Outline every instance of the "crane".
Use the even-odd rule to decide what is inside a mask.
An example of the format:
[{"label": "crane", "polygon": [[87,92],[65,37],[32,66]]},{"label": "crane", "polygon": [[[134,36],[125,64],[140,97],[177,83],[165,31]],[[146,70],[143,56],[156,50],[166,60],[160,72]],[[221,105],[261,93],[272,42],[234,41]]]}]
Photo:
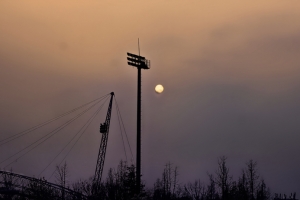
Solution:
[{"label": "crane", "polygon": [[102,133],[102,136],[99,150],[96,167],[94,181],[97,185],[100,184],[102,175],[105,158],[107,145],[109,131],[111,115],[114,92],[110,92],[111,96],[109,105],[106,117],[105,122],[100,124],[100,133]]}]

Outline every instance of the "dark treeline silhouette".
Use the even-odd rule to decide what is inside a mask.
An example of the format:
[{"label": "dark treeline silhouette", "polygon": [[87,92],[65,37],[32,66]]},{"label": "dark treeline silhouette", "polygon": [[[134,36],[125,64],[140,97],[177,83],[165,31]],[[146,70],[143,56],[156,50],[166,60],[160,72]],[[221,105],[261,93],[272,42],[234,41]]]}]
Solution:
[{"label": "dark treeline silhouette", "polygon": [[[179,177],[178,168],[169,162],[165,165],[160,178],[157,179],[152,187],[146,188],[144,183],[141,186],[141,194],[138,196],[135,195],[136,183],[136,174],[134,165],[129,165],[125,162],[121,161],[116,169],[110,168],[105,180],[100,183],[95,184],[93,176],[86,180],[79,180],[72,184],[68,183],[68,169],[66,164],[56,168],[56,184],[60,185],[63,187],[72,189],[75,192],[84,195],[85,199],[94,200],[128,200],[132,199],[159,200],[263,200],[296,199],[296,193],[292,193],[288,198],[286,195],[276,194],[272,197],[270,191],[263,178],[261,178],[258,172],[257,163],[250,159],[246,164],[239,177],[234,180],[230,173],[226,157],[223,156],[218,159],[217,169],[212,173],[207,173],[208,179],[207,183],[202,182],[200,178],[184,184],[179,182]],[[57,192],[48,187],[29,182],[27,185],[22,187],[26,188],[24,194],[20,194],[20,192],[6,193],[1,192],[1,191],[21,191],[14,187],[12,178],[6,177],[2,181],[2,185],[0,189],[0,199],[66,199],[82,199],[82,197],[68,195],[63,191]],[[4,190],[5,187],[10,187],[9,190]]]},{"label": "dark treeline silhouette", "polygon": [[219,158],[218,163],[218,167],[215,173],[208,173],[209,182],[205,184],[199,179],[185,184],[178,184],[178,168],[172,166],[169,162],[165,167],[161,179],[157,179],[151,194],[151,199],[159,200],[162,199],[203,200],[252,200],[266,200],[271,199],[270,191],[263,179],[259,177],[256,163],[252,160],[246,163],[246,168],[241,171],[241,175],[237,180],[233,180],[226,162],[227,158],[224,156]]}]

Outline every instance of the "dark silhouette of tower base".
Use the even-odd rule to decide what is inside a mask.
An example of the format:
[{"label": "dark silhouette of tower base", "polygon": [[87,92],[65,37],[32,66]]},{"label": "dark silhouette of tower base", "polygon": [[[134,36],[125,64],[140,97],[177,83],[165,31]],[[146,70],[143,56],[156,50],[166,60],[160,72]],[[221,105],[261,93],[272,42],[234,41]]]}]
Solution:
[{"label": "dark silhouette of tower base", "polygon": [[136,67],[137,67],[138,71],[137,90],[137,140],[136,169],[136,193],[140,195],[141,183],[141,69],[150,69],[150,61],[145,59],[145,57],[144,57],[129,53],[126,54],[130,57],[127,57],[128,62],[128,66],[129,65]]}]

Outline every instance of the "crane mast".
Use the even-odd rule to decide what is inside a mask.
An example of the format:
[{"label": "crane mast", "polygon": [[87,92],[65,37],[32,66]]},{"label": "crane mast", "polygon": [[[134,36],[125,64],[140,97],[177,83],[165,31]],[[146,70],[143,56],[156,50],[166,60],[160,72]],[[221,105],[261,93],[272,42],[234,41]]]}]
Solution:
[{"label": "crane mast", "polygon": [[111,96],[109,105],[106,117],[105,122],[100,124],[100,133],[102,133],[102,136],[99,150],[96,168],[95,173],[94,181],[97,185],[98,184],[102,181],[101,180],[103,169],[105,159],[107,144],[109,131],[111,115],[113,98],[114,94],[115,93],[111,92]]}]

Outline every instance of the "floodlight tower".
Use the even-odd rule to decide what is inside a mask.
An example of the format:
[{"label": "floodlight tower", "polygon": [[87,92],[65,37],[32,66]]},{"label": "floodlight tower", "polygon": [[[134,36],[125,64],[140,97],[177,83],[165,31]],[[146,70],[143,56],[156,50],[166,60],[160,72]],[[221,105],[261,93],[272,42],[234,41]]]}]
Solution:
[{"label": "floodlight tower", "polygon": [[141,69],[150,69],[150,60],[146,60],[144,56],[143,58],[142,56],[129,53],[127,53],[128,57],[127,56],[128,64],[129,65],[136,67],[138,70],[137,90],[137,135],[136,164],[136,186],[137,194],[140,194],[141,184]]}]

